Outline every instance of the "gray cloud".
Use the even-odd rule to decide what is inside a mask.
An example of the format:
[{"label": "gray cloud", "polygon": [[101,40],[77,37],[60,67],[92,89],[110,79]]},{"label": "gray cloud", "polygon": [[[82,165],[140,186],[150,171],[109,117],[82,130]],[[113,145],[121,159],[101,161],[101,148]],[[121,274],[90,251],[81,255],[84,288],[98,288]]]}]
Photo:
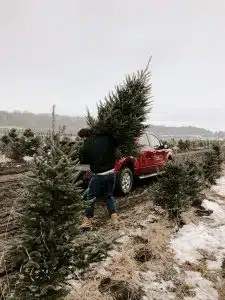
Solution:
[{"label": "gray cloud", "polygon": [[151,122],[162,124],[187,125],[197,125],[213,129],[225,129],[224,105],[225,87],[224,83],[225,73],[225,18],[225,4],[223,0],[173,1],[125,0],[121,1],[91,0],[37,0],[0,0],[0,38],[1,42],[0,53],[0,109],[18,109],[36,112],[48,112],[52,104],[56,104],[58,113],[77,115],[84,114],[86,105],[95,111],[95,102],[105,97],[114,85],[124,79],[124,75],[145,66],[149,55],[153,55],[152,66],[152,77],[154,101],[154,108],[150,117]]}]

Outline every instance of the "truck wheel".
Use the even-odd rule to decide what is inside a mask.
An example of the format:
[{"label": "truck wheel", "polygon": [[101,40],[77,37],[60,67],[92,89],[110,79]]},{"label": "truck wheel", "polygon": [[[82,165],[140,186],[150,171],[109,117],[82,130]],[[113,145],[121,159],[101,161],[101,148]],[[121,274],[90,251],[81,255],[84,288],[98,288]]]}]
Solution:
[{"label": "truck wheel", "polygon": [[120,193],[124,195],[128,194],[131,190],[133,186],[133,182],[134,178],[132,177],[134,177],[132,172],[131,169],[126,167],[127,168],[122,169],[119,174],[118,176],[117,183],[117,189],[119,192]]}]

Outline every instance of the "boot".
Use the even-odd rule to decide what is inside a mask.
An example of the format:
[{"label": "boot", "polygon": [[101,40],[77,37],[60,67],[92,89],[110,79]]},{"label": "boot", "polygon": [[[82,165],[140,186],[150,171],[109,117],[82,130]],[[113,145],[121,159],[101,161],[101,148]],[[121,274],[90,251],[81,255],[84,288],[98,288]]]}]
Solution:
[{"label": "boot", "polygon": [[92,229],[92,220],[89,218],[88,218],[85,216],[83,220],[83,222],[80,226],[81,229]]},{"label": "boot", "polygon": [[119,227],[118,217],[117,213],[112,213],[111,216],[111,223],[113,227],[113,228],[118,229]]}]

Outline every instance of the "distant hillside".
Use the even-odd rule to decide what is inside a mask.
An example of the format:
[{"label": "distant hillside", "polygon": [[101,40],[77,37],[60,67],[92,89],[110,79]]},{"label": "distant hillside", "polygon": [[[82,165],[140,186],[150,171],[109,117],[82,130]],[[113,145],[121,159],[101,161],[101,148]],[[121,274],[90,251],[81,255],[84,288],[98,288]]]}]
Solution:
[{"label": "distant hillside", "polygon": [[201,128],[194,127],[190,126],[174,127],[164,126],[156,126],[152,125],[149,131],[156,134],[160,136],[164,135],[177,136],[175,135],[183,136],[181,135],[188,136],[194,135],[199,136],[206,137],[211,137],[213,136],[213,132],[212,131]]},{"label": "distant hillside", "polygon": [[[22,128],[43,129],[47,129],[51,128],[51,114],[35,114],[27,112],[12,112],[0,111],[0,127],[18,127]],[[205,137],[211,137],[214,135],[211,131],[200,128],[190,126],[180,127],[155,126],[155,125],[151,126],[149,131],[156,134],[160,136],[164,136],[168,135],[173,136],[186,136],[195,135]],[[65,125],[68,132],[76,133],[81,127],[85,126],[86,122],[84,117],[79,116],[77,117],[73,117],[61,115],[56,115],[56,125],[57,127]]]},{"label": "distant hillside", "polygon": [[[47,129],[51,128],[52,116],[49,114],[35,114],[27,112],[10,112],[0,111],[0,127],[18,127],[22,128],[43,129]],[[77,132],[81,127],[85,126],[86,122],[84,117],[71,117],[67,116],[57,115],[56,118],[56,125],[57,127],[61,126],[66,125],[67,131],[73,132]]]}]

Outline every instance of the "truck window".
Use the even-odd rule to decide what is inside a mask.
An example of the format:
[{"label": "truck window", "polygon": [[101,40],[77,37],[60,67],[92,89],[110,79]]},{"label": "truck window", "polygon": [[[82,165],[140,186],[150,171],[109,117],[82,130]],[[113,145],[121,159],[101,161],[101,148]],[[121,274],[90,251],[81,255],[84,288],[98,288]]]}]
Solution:
[{"label": "truck window", "polygon": [[159,148],[161,146],[161,142],[160,141],[156,136],[152,135],[148,135],[149,140],[150,144],[151,147],[155,148]]},{"label": "truck window", "polygon": [[148,138],[146,134],[143,134],[139,139],[139,144],[140,144],[142,149],[148,148],[149,147],[149,143]]}]

